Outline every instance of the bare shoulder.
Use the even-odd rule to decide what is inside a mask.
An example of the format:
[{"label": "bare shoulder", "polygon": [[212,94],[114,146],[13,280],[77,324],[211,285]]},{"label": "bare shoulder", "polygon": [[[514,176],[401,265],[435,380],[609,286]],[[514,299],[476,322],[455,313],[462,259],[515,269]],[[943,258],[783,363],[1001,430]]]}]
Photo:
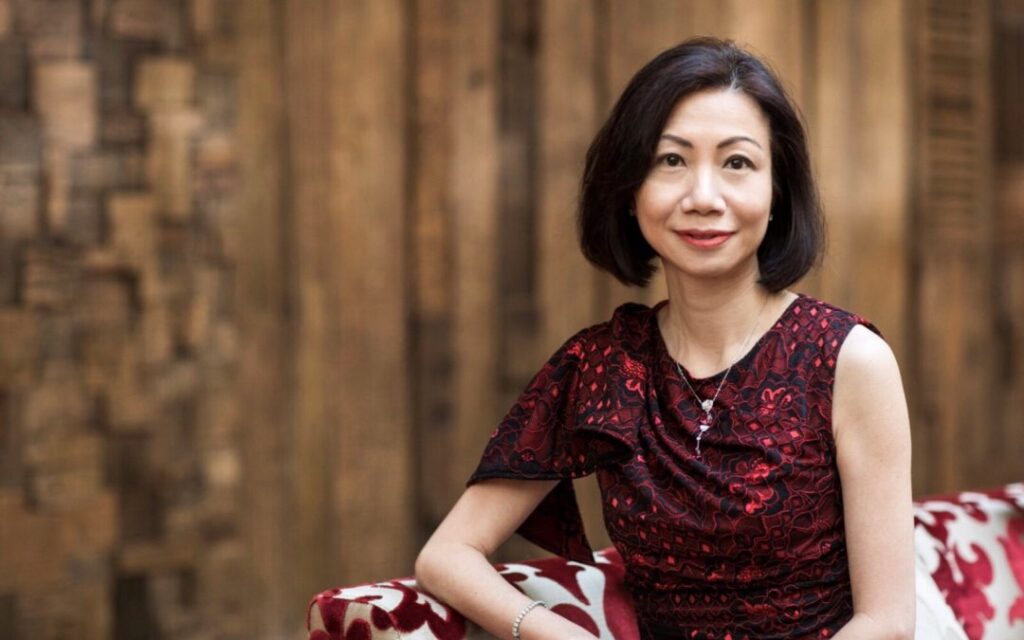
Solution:
[{"label": "bare shoulder", "polygon": [[877,423],[869,418],[877,418],[882,413],[899,411],[906,407],[901,376],[896,357],[888,343],[864,325],[858,324],[851,329],[840,348],[837,358],[833,394],[833,434],[837,441],[845,426],[849,424]]},{"label": "bare shoulder", "polygon": [[837,359],[836,369],[838,378],[840,370],[848,370],[860,372],[880,372],[885,369],[897,367],[896,358],[889,345],[883,338],[862,324],[857,324],[850,331],[841,345]]}]

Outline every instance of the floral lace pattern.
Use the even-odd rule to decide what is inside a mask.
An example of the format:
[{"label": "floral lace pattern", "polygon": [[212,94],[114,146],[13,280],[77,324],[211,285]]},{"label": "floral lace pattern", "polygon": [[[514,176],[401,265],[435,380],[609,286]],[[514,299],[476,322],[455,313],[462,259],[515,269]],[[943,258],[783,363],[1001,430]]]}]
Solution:
[{"label": "floral lace pattern", "polygon": [[[841,490],[831,429],[831,395],[839,347],[856,323],[882,333],[865,318],[800,293],[767,331],[732,368],[715,404],[715,424],[701,440],[701,458],[693,450],[702,411],[680,375],[662,339],[655,308],[632,302],[619,306],[610,320],[576,332],[548,359],[494,431],[468,484],[493,477],[562,480],[520,527],[518,533],[542,547],[573,561],[593,562],[570,479],[596,471],[601,489],[606,527],[625,564],[625,583],[633,598],[642,637],[758,638],[828,638],[853,616],[845,541]],[[702,398],[712,398],[724,372],[698,379],[686,374]]]}]

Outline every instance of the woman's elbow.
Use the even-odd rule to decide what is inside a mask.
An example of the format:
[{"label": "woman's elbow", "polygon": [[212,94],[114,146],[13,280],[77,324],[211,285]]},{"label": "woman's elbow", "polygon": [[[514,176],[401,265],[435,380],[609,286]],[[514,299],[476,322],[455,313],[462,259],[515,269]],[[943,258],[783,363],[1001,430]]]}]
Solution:
[{"label": "woman's elbow", "polygon": [[914,640],[916,633],[916,625],[914,621],[911,621],[910,623],[903,626],[899,629],[893,637],[899,640]]},{"label": "woman's elbow", "polygon": [[888,640],[914,640],[916,624],[913,618],[891,618],[889,619],[872,617],[877,631],[876,636]]},{"label": "woman's elbow", "polygon": [[417,586],[425,590],[429,591],[430,572],[432,567],[435,563],[435,549],[427,543],[420,551],[416,558],[414,565],[414,576]]},{"label": "woman's elbow", "polygon": [[901,617],[899,621],[896,625],[896,629],[892,636],[898,640],[914,640],[916,633],[916,606],[910,609],[909,613]]}]

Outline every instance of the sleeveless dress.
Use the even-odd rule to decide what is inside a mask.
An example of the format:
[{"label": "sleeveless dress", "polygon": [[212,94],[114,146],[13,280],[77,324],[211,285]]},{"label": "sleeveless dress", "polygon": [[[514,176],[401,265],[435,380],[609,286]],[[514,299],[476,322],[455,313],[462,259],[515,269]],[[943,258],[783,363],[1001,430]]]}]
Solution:
[{"label": "sleeveless dress", "polygon": [[[605,525],[625,567],[625,585],[632,597],[642,640],[676,638],[786,640],[831,638],[854,614],[845,540],[842,495],[831,428],[831,402],[836,360],[842,342],[856,323],[882,335],[867,319],[799,292],[773,325],[732,368],[714,405],[714,426],[702,437],[700,458],[694,451],[702,410],[681,377],[660,333],[656,313],[668,300],[651,307],[633,302],[620,305],[609,320],[578,331],[549,358],[494,430],[467,485],[489,478],[562,479],[516,531],[533,543],[570,560],[593,564],[593,552],[585,534],[571,479],[596,472],[601,492]],[[701,397],[712,398],[725,371],[706,378],[694,378],[684,371]]]}]

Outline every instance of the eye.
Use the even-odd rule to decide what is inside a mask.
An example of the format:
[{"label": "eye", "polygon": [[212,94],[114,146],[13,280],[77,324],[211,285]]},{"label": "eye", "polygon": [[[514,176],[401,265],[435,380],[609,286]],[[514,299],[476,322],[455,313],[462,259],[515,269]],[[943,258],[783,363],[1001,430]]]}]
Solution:
[{"label": "eye", "polygon": [[753,163],[746,157],[738,155],[733,155],[726,162],[726,166],[731,169],[740,170],[746,167],[753,169],[754,167]]},{"label": "eye", "polygon": [[683,158],[677,154],[673,153],[665,153],[657,158],[658,163],[664,163],[671,167],[685,166],[685,162]]}]

